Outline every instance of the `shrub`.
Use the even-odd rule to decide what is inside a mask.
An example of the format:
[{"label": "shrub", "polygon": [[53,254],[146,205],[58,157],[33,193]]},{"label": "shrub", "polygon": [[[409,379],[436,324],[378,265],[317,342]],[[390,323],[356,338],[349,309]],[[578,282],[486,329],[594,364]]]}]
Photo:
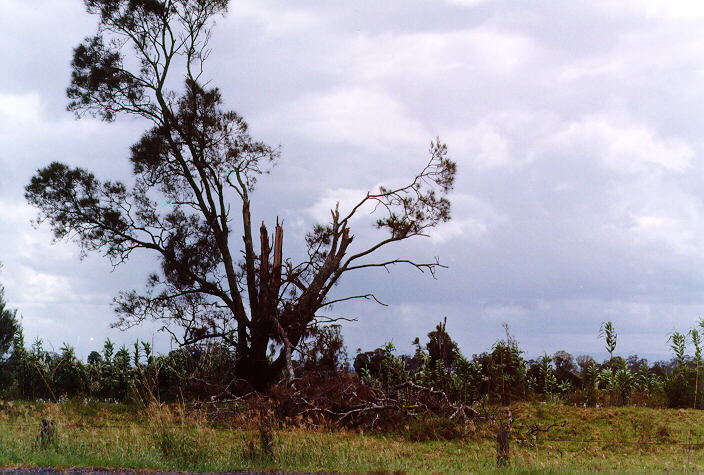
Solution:
[{"label": "shrub", "polygon": [[344,345],[340,325],[329,325],[331,326],[314,327],[311,329],[307,339],[301,344],[299,350],[301,356],[298,362],[301,371],[316,371],[328,373],[347,370],[349,365],[347,351]]},{"label": "shrub", "polygon": [[[692,368],[685,367],[681,367],[665,377],[664,386],[665,397],[668,407],[673,408],[691,408],[694,402],[696,370]],[[704,395],[700,392],[697,398],[696,406],[702,408],[704,401]]]}]

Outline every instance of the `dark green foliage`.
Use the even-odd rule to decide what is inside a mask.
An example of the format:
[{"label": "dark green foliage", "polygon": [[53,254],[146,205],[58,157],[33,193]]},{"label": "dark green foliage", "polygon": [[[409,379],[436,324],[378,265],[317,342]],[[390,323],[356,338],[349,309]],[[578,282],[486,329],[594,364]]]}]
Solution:
[{"label": "dark green foliage", "polygon": [[541,395],[547,398],[555,395],[559,393],[558,381],[553,363],[553,357],[547,354],[545,354],[536,360],[531,360],[527,362],[527,384],[532,393]]},{"label": "dark green foliage", "polygon": [[[189,67],[200,68],[205,55],[200,45],[199,35],[205,29],[209,18],[226,11],[228,0],[84,0],[88,12],[99,16],[99,35],[87,38],[74,50],[71,83],[66,92],[70,101],[68,108],[78,113],[85,112],[99,116],[105,120],[113,120],[118,113],[131,113],[153,118],[159,112],[159,99],[163,100],[163,80],[166,76],[170,60],[177,56],[187,56]],[[192,27],[190,42],[179,47],[175,44],[171,53],[165,56],[158,46],[171,46],[165,42],[160,43],[156,40],[161,34],[180,33],[179,27]],[[140,63],[136,72],[125,67],[124,52],[127,48],[119,48],[111,41],[115,39],[129,40]]]},{"label": "dark green foliage", "polygon": [[[673,408],[691,408],[693,405],[694,392],[695,386],[696,370],[692,368],[680,367],[671,374],[666,377],[664,384],[664,389],[666,397],[667,406]],[[704,398],[700,392],[697,402],[697,407],[703,408]]]},{"label": "dark green foliage", "polygon": [[75,357],[75,353],[73,348],[65,344],[62,348],[62,352],[60,356],[53,365],[52,378],[54,395],[58,397],[65,396],[72,396],[82,394],[86,394],[87,386],[87,380],[86,367]]},{"label": "dark green foliage", "polygon": [[636,382],[635,377],[631,371],[627,368],[617,370],[614,376],[614,389],[615,403],[618,405],[624,405],[630,402],[631,393],[634,391]]},{"label": "dark green foliage", "polygon": [[446,330],[446,325],[447,319],[445,316],[444,320],[437,325],[435,330],[428,333],[428,337],[429,341],[426,345],[427,350],[430,357],[431,364],[435,365],[438,361],[443,364],[445,368],[453,369],[459,354],[459,349],[457,344],[450,337]]},{"label": "dark green foliage", "polygon": [[[21,340],[21,330],[16,318],[16,310],[11,310],[7,308],[4,299],[4,294],[3,289],[0,285],[0,388],[9,388],[13,382],[13,372],[14,368],[12,363],[8,357],[8,352]],[[3,391],[0,389],[0,396]]]},{"label": "dark green foliage", "polygon": [[0,363],[2,362],[5,356],[12,346],[14,340],[19,327],[17,320],[17,310],[12,310],[7,307],[4,298],[4,288],[0,285]]},{"label": "dark green foliage", "polygon": [[382,363],[386,357],[386,351],[382,348],[378,348],[374,350],[362,353],[358,353],[355,358],[353,363],[353,367],[356,373],[361,374],[367,374],[377,378],[381,371]]},{"label": "dark green foliage", "polygon": [[643,367],[649,367],[647,359],[639,358],[638,355],[631,355],[626,358],[626,364],[629,370],[635,373],[639,371]]},{"label": "dark green foliage", "polygon": [[[489,352],[476,355],[470,360],[463,356],[446,330],[444,322],[428,334],[429,342],[423,346],[416,338],[414,355],[397,355],[393,344],[357,355],[353,364],[358,375],[347,373],[346,354],[339,327],[322,327],[311,332],[295,363],[296,385],[293,389],[284,383],[278,390],[281,404],[276,410],[280,417],[289,417],[301,401],[287,401],[285,395],[288,389],[298,398],[303,390],[316,402],[332,396],[330,410],[346,413],[351,396],[360,404],[373,394],[384,394],[411,407],[426,407],[429,412],[411,425],[404,411],[384,415],[383,424],[401,431],[414,440],[421,440],[423,432],[430,431],[432,439],[456,437],[459,420],[448,420],[447,401],[465,408],[485,402],[505,404],[528,399],[560,400],[581,405],[637,405],[704,408],[704,392],[699,389],[701,364],[687,354],[679,339],[675,338],[675,359],[649,366],[646,360],[633,356],[628,358],[612,357],[600,365],[590,357],[580,356],[576,362],[569,353],[561,351],[532,360],[524,360],[518,343],[507,330],[506,339],[497,341]],[[22,330],[18,327],[13,338],[9,355],[0,366],[0,398],[56,400],[70,398],[131,402],[194,400],[231,397],[251,391],[251,386],[243,384],[237,373],[237,355],[229,345],[213,344],[189,345],[162,355],[154,355],[150,344],[138,341],[129,347],[116,348],[108,338],[101,353],[91,352],[86,363],[79,360],[71,346],[65,344],[58,354],[45,350],[41,339],[26,349]],[[179,444],[169,433],[155,435],[164,452],[172,454]],[[354,421],[371,423],[375,418],[361,415]],[[451,357],[438,350],[444,345],[453,349]],[[437,430],[429,431],[427,424],[435,424]]]},{"label": "dark green foliage", "polygon": [[165,355],[153,356],[150,345],[138,341],[140,351],[131,353],[123,346],[115,353],[113,343],[108,339],[105,343],[102,355],[93,351],[89,356],[89,362],[84,363],[77,359],[73,347],[64,344],[59,355],[44,351],[42,341],[35,342],[29,350],[25,349],[22,331],[18,330],[12,352],[3,367],[4,384],[0,390],[0,397],[23,399],[37,399],[56,400],[62,398],[85,397],[103,400],[133,402],[138,401],[175,401],[185,397],[189,399],[202,399],[230,394],[236,379],[233,372],[234,357],[228,348],[218,345],[195,346],[173,351]]},{"label": "dark green foliage", "polygon": [[610,358],[613,358],[613,353],[615,350],[617,339],[617,334],[613,324],[610,320],[606,322],[602,322],[599,333],[599,337],[604,338],[605,343],[605,347],[609,354]]},{"label": "dark green foliage", "polygon": [[[702,391],[696,392],[698,367],[696,362],[682,353],[685,366],[661,362],[649,367],[647,360],[633,356],[626,359],[613,355],[601,365],[588,356],[579,356],[576,361],[568,352],[560,351],[551,356],[546,354],[536,360],[525,361],[517,342],[507,330],[507,338],[494,343],[491,352],[475,355],[471,362],[455,351],[450,369],[439,359],[433,360],[416,339],[417,353],[412,357],[395,355],[393,345],[367,353],[359,353],[355,361],[355,369],[368,382],[383,388],[392,388],[404,381],[412,381],[418,385],[440,389],[454,401],[472,404],[485,398],[492,402],[507,404],[513,401],[533,398],[560,399],[575,403],[588,405],[605,404],[621,405],[628,404],[661,405],[665,403],[672,407],[702,407]],[[430,338],[442,334],[447,341],[451,341],[442,324],[429,334]],[[612,333],[610,339],[613,349],[615,340]]]},{"label": "dark green foliage", "polygon": [[11,387],[14,391],[18,392],[17,396],[28,399],[56,399],[52,387],[51,364],[54,359],[48,352],[44,351],[43,346],[40,340],[35,341],[28,352],[25,348],[21,332],[18,336],[17,342],[14,346],[10,361],[16,376],[16,383]]},{"label": "dark green foliage", "polygon": [[456,361],[454,375],[452,380],[453,384],[452,390],[450,391],[455,400],[458,400],[468,404],[481,399],[483,395],[481,389],[486,378],[482,372],[482,367],[478,362],[469,360],[460,354]]},{"label": "dark green foliage", "polygon": [[133,104],[145,101],[144,86],[138,79],[125,71],[123,67],[123,59],[120,53],[106,47],[102,36],[94,36],[85,39],[83,43],[74,49],[74,54],[72,64],[72,80],[71,85],[67,90],[67,94],[70,100],[69,110],[79,110],[97,103],[116,105],[94,111],[105,120],[113,120],[115,113],[119,111],[113,98],[116,94],[123,96],[126,101]]},{"label": "dark green foliage", "polygon": [[522,357],[522,353],[516,340],[510,333],[505,324],[506,339],[497,341],[493,346],[491,352],[474,355],[473,362],[477,368],[481,368],[481,380],[476,376],[472,377],[480,386],[480,394],[486,395],[491,402],[509,403],[526,397],[528,389],[528,376],[527,371],[529,366]]},{"label": "dark green foliage", "polygon": [[552,355],[555,368],[555,375],[559,384],[564,384],[569,383],[571,387],[579,387],[581,383],[581,379],[579,375],[579,369],[572,355],[565,351],[561,350]]},{"label": "dark green foliage", "polygon": [[298,350],[301,355],[299,363],[299,370],[303,372],[309,371],[326,372],[330,372],[347,371],[349,364],[348,357],[341,333],[341,328],[338,324],[329,326],[312,328],[306,340],[300,345]]},{"label": "dark green foliage", "polygon": [[[428,335],[430,343],[424,346],[435,352],[435,358],[416,341],[417,349],[414,356],[396,355],[394,346],[390,343],[372,352],[359,353],[355,359],[354,366],[364,381],[384,389],[390,389],[410,381],[414,384],[442,392],[452,400],[470,405],[487,395],[493,400],[510,401],[525,397],[525,370],[517,343],[510,337],[508,343],[501,341],[495,344],[492,353],[476,357],[471,361],[464,357],[445,330],[445,326],[442,322]],[[441,347],[452,348],[452,354],[443,353]]]},{"label": "dark green foliage", "polygon": [[87,363],[92,366],[99,366],[103,363],[102,356],[96,351],[91,351],[87,359]]},{"label": "dark green foliage", "polygon": [[619,370],[627,368],[627,361],[623,357],[618,356],[612,357],[601,365],[601,369],[607,369],[614,373]]},{"label": "dark green foliage", "polygon": [[[381,362],[378,375],[374,378],[382,387],[387,388],[400,384],[410,379],[410,375],[406,367],[405,360],[394,354],[396,349],[392,343],[388,342],[384,348],[385,357]],[[371,379],[364,375],[363,378]]]},{"label": "dark green foliage", "polygon": [[492,351],[489,356],[487,363],[486,371],[488,379],[488,392],[490,399],[505,404],[525,397],[526,391],[526,368],[521,354],[523,353],[518,347],[517,342],[509,340],[500,340],[494,344]]},{"label": "dark green foliage", "polygon": [[674,355],[680,366],[684,366],[686,363],[686,336],[678,331],[674,331],[668,338],[668,342],[670,343],[670,347]]},{"label": "dark green foliage", "polygon": [[584,403],[589,406],[596,406],[598,399],[599,372],[596,365],[593,361],[589,366],[585,367],[582,371],[582,388],[584,396]]}]

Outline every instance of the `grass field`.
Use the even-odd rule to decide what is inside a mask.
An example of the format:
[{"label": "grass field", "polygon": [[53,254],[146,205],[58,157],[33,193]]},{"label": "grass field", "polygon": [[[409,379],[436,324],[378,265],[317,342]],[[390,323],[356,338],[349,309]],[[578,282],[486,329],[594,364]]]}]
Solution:
[{"label": "grass field", "polygon": [[[355,471],[458,472],[496,470],[496,433],[484,424],[470,425],[467,436],[454,441],[412,442],[402,434],[373,434],[318,430],[308,428],[274,430],[272,455],[261,450],[258,430],[245,427],[247,419],[237,415],[211,423],[199,412],[186,412],[180,407],[153,407],[143,408],[79,401],[59,403],[0,402],[0,467],[36,466],[137,468],[197,471],[263,470],[306,471]],[[579,408],[555,404],[530,403],[513,406],[515,432],[511,444],[511,464],[507,472],[546,472],[686,470],[703,471],[704,465],[704,411],[647,409],[631,407],[617,408]],[[561,425],[520,443],[520,439],[534,423],[543,428],[555,423]],[[54,435],[40,436],[41,419],[54,421]]]}]

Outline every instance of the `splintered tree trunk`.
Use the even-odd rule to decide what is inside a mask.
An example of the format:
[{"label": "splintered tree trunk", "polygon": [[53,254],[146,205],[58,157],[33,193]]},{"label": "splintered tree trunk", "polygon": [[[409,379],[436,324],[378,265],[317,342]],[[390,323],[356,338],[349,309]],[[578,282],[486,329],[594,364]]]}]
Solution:
[{"label": "splintered tree trunk", "polygon": [[[285,330],[279,321],[278,308],[278,295],[281,284],[283,229],[277,221],[272,250],[267,229],[263,221],[260,228],[260,242],[261,250],[259,272],[258,287],[254,293],[256,297],[256,308],[253,308],[249,344],[244,355],[241,356],[236,369],[239,376],[247,381],[258,391],[264,390],[271,386],[279,377],[283,366],[277,361],[271,361],[267,355],[269,343],[271,338],[278,335],[283,345],[284,361],[289,378],[294,378],[293,366],[291,358],[292,345]],[[273,260],[270,268],[269,259],[273,250]]]},{"label": "splintered tree trunk", "polygon": [[[275,290],[274,294],[278,300],[278,292],[281,285],[282,259],[283,228],[279,225],[277,221],[274,244],[274,250],[272,276],[272,286]],[[274,316],[275,324],[280,336],[283,341],[287,372],[290,380],[295,378],[292,361],[292,353],[293,349],[289,338],[286,332],[280,322],[278,312],[274,308]]]},{"label": "splintered tree trunk", "polygon": [[277,295],[281,284],[282,260],[283,228],[279,225],[277,220],[276,230],[275,235],[273,264],[272,283]]}]

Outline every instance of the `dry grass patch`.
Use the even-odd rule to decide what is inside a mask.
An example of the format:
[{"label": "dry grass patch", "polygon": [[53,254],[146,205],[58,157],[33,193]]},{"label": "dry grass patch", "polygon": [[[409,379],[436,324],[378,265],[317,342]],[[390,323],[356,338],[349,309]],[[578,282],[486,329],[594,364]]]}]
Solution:
[{"label": "dry grass patch", "polygon": [[[187,410],[184,406],[155,404],[141,408],[82,401],[59,403],[0,403],[0,467],[23,465],[29,466],[142,468],[161,470],[215,471],[252,470],[314,471],[351,471],[464,472],[496,470],[496,432],[480,420],[469,424],[466,437],[454,440],[413,442],[401,431],[392,435],[280,426],[274,420],[271,425],[271,450],[265,450],[262,444],[261,419],[238,413],[214,420],[201,410]],[[584,408],[556,404],[526,403],[512,406],[515,420],[511,443],[511,464],[507,471],[544,471],[704,470],[704,411],[643,409],[632,407],[610,408]],[[43,448],[38,442],[41,419],[51,420],[56,426],[55,442]],[[538,432],[533,439],[521,438],[535,425],[544,428],[556,424],[548,432]]]}]

